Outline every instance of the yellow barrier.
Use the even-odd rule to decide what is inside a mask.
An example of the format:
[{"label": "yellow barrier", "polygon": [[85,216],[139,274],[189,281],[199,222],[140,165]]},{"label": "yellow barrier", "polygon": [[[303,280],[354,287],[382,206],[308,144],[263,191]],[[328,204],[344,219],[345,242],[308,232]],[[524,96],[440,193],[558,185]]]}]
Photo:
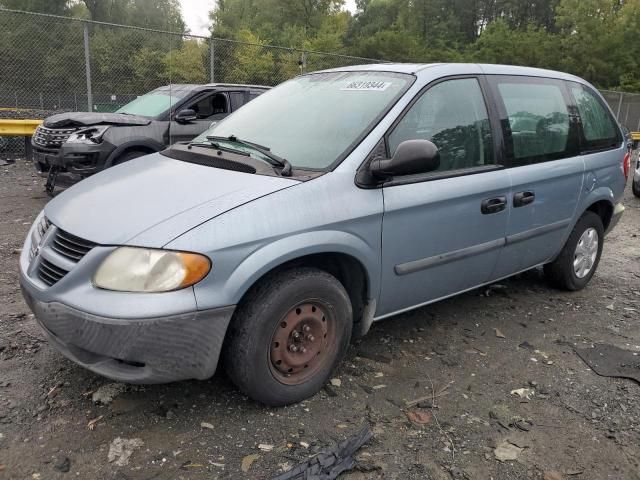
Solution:
[{"label": "yellow barrier", "polygon": [[631,132],[631,137],[633,141],[640,141],[640,132]]},{"label": "yellow barrier", "polygon": [[0,119],[0,136],[32,136],[36,129],[42,122],[42,120],[24,120],[4,119]]}]

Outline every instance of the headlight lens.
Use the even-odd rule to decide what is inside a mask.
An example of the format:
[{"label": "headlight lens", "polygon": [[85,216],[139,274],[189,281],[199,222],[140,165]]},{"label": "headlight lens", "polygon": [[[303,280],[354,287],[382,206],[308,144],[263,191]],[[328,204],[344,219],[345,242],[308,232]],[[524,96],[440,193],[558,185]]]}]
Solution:
[{"label": "headlight lens", "polygon": [[198,254],[163,250],[126,247],[120,247],[109,255],[101,264],[94,277],[94,286],[109,290],[129,292],[165,292],[177,290],[191,286],[203,279],[211,269],[211,262],[207,257]]},{"label": "headlight lens", "polygon": [[70,135],[66,142],[67,143],[94,144],[98,144],[102,142],[102,137],[109,127],[109,125],[100,126],[92,127],[80,130]]}]

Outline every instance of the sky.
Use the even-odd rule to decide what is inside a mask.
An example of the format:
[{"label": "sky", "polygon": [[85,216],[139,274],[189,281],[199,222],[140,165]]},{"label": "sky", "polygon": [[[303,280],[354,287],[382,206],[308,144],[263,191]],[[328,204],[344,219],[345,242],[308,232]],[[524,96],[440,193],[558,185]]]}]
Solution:
[{"label": "sky", "polygon": [[[215,0],[180,0],[183,16],[187,26],[192,34],[196,35],[209,36],[209,19],[208,14],[213,8],[215,4]],[[351,11],[355,11],[355,0],[346,0],[346,8]]]}]

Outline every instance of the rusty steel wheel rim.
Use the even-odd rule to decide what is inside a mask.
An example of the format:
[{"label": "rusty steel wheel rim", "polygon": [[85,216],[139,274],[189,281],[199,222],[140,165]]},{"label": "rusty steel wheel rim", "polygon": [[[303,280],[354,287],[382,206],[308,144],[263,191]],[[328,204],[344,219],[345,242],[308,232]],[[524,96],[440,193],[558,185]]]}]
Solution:
[{"label": "rusty steel wheel rim", "polygon": [[313,376],[331,360],[330,351],[335,344],[335,323],[326,308],[315,302],[306,302],[293,307],[281,320],[277,326],[272,337],[269,354],[269,365],[272,373],[277,380],[286,385],[297,385],[303,383]]}]

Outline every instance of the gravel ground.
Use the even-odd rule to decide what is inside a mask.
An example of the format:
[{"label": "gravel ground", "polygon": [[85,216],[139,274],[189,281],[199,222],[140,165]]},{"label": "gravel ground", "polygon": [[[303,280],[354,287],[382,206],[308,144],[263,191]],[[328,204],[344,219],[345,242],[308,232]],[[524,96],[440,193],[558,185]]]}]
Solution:
[{"label": "gravel ground", "polygon": [[[48,345],[20,296],[17,272],[18,250],[33,219],[47,201],[41,180],[24,161],[0,167],[0,478],[21,479],[79,478],[88,479],[267,479],[358,431],[363,424],[371,425],[376,437],[358,453],[359,468],[341,478],[356,479],[640,479],[640,385],[629,380],[599,377],[582,362],[572,349],[601,341],[640,353],[640,201],[627,193],[624,220],[607,239],[601,266],[587,290],[573,294],[549,289],[538,271],[528,272],[488,289],[479,290],[375,324],[369,335],[351,349],[332,385],[302,404],[281,409],[265,408],[243,397],[221,373],[209,381],[142,387],[113,384],[68,362]],[[406,401],[427,397],[419,406],[406,408]],[[515,459],[498,462],[501,451]],[[523,398],[510,392],[524,388]],[[107,404],[93,402],[99,397]]]}]

